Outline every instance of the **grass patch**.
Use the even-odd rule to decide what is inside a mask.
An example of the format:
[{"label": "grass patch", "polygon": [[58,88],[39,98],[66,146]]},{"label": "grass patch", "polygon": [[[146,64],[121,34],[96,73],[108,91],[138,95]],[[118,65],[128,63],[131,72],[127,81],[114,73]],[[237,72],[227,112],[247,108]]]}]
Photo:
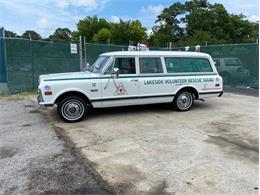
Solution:
[{"label": "grass patch", "polygon": [[20,101],[25,99],[25,97],[24,96],[16,95],[8,95],[10,96],[5,96],[4,99],[11,101],[16,101],[14,102]]},{"label": "grass patch", "polygon": [[29,96],[31,95],[35,95],[38,93],[35,91],[31,91],[29,92],[22,92],[15,94],[2,94],[0,95],[0,99],[3,99],[11,101],[16,101],[14,102],[20,101],[25,99]]},{"label": "grass patch", "polygon": [[32,95],[36,95],[39,93],[36,91],[32,91],[28,92],[20,92],[19,95],[24,96]]}]

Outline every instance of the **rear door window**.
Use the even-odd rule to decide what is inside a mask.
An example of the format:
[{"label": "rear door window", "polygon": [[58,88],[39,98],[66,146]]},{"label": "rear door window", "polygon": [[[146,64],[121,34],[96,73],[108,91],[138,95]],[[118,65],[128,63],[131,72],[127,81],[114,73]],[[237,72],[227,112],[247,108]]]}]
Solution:
[{"label": "rear door window", "polygon": [[142,57],[144,58],[139,58],[140,72],[141,74],[158,73],[163,73],[162,65],[160,57],[151,57],[153,58],[144,57],[146,58]]}]

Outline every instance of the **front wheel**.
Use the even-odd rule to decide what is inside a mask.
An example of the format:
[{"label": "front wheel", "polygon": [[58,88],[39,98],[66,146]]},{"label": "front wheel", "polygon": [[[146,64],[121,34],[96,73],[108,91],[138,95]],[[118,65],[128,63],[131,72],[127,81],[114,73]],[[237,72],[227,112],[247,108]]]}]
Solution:
[{"label": "front wheel", "polygon": [[87,107],[86,103],[82,98],[75,96],[70,96],[63,98],[58,104],[57,108],[57,112],[59,116],[63,121],[70,122],[76,122],[81,120],[86,116],[87,112]]},{"label": "front wheel", "polygon": [[188,111],[193,104],[194,100],[194,97],[192,93],[188,91],[181,91],[179,92],[178,92],[174,99],[172,103],[174,107],[175,108],[179,111]]}]

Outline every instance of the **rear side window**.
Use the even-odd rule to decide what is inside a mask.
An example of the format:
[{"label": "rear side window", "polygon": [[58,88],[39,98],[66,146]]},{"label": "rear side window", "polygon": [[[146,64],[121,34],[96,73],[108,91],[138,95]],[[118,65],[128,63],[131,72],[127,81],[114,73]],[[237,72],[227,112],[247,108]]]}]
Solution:
[{"label": "rear side window", "polygon": [[159,57],[155,57],[153,58],[139,58],[140,69],[140,73],[146,74],[149,73],[163,73],[162,65],[161,63],[161,59]]},{"label": "rear side window", "polygon": [[166,57],[165,60],[165,62],[168,74],[169,73],[175,73],[192,72],[211,72],[213,71],[210,63],[207,59],[203,58],[180,58]]}]

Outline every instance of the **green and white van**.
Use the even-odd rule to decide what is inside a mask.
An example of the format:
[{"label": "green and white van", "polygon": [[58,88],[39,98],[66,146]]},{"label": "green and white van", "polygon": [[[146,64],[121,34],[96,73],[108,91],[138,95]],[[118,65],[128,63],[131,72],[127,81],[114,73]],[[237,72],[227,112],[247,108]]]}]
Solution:
[{"label": "green and white van", "polygon": [[111,52],[101,54],[94,64],[85,72],[42,75],[39,78],[39,91],[38,102],[42,107],[57,105],[57,112],[61,119],[68,122],[73,122],[81,120],[87,115],[89,107],[98,108],[123,106],[149,104],[162,103],[169,103],[169,106],[173,107],[180,111],[186,111],[190,109],[195,100],[203,99],[210,96],[221,96],[223,92],[223,82],[216,69],[213,61],[209,54],[194,52],[153,51],[121,51],[119,52]]}]

